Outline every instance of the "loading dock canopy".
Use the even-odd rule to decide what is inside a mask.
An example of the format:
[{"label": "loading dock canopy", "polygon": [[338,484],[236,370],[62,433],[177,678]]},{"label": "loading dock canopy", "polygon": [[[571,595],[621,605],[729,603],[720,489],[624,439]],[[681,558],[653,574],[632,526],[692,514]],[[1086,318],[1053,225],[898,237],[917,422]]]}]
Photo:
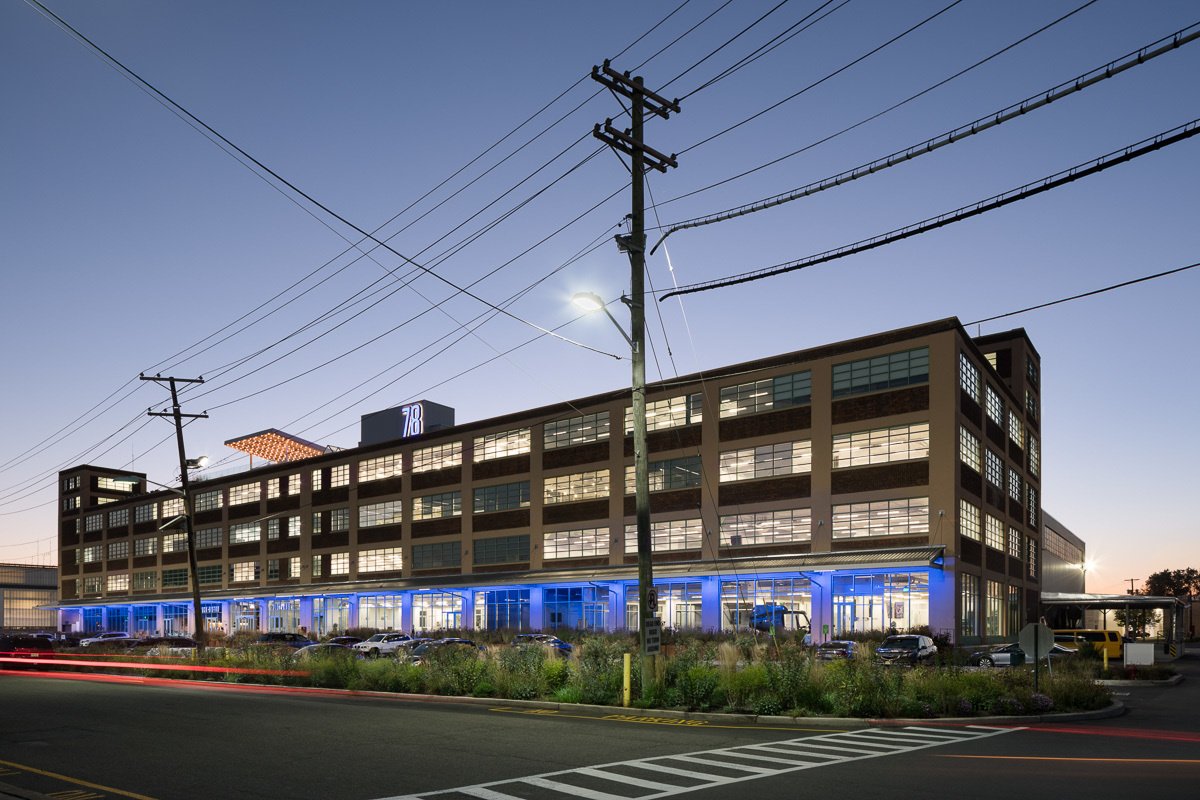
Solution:
[{"label": "loading dock canopy", "polygon": [[1046,606],[1068,606],[1093,610],[1148,609],[1184,609],[1190,604],[1182,598],[1170,596],[1156,596],[1129,594],[1045,593],[1041,594],[1041,605]]}]

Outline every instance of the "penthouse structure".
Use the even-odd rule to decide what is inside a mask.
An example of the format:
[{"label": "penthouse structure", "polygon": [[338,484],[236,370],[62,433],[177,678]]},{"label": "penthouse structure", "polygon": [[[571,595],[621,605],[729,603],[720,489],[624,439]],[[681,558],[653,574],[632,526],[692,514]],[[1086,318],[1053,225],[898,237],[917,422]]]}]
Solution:
[{"label": "penthouse structure", "polygon": [[[732,630],[748,628],[755,605],[783,606],[785,628],[809,623],[818,640],[858,631],[929,627],[965,644],[1010,637],[1037,614],[1041,554],[1040,357],[1022,329],[974,338],[951,318],[649,384],[647,399],[654,575],[662,624],[675,629]],[[639,625],[630,391],[624,389],[475,422],[454,425],[452,409],[425,401],[365,416],[359,447],[329,451],[273,430],[233,441],[275,461],[240,473],[192,481],[192,506],[204,624],[215,631],[301,629],[321,634],[358,627],[420,632],[444,629],[629,630]],[[61,621],[75,630],[190,631],[193,621],[181,492],[149,490],[145,474],[82,464],[60,473]]]}]

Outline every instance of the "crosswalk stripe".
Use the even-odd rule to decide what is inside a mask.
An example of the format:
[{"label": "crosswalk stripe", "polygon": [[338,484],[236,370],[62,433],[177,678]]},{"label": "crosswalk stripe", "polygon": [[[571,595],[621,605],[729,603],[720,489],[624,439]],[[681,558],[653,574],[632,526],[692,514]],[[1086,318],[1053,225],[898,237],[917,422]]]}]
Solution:
[{"label": "crosswalk stripe", "polygon": [[556,781],[541,777],[521,778],[521,782],[547,789],[564,793],[570,796],[586,798],[590,800],[630,800],[627,796],[608,793],[587,788],[572,784]]},{"label": "crosswalk stripe", "polygon": [[[589,767],[585,767],[575,771],[581,774],[600,779],[628,784],[634,786],[662,791],[681,788],[677,785],[657,782],[631,776],[623,773],[609,772]],[[646,770],[651,767],[641,767]]]},{"label": "crosswalk stripe", "polygon": [[763,774],[773,773],[778,771],[769,768],[757,767],[735,764],[727,762],[709,760],[695,756],[687,755],[675,755],[664,758],[679,761],[683,761],[704,766]]}]

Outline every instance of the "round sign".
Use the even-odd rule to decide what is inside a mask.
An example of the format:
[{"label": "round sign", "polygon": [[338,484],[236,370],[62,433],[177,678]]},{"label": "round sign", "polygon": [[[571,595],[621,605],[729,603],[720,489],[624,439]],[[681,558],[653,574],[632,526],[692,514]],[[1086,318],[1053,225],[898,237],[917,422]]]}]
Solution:
[{"label": "round sign", "polygon": [[1029,623],[1021,631],[1018,638],[1019,645],[1029,661],[1037,661],[1048,657],[1055,643],[1053,631],[1043,623]]},{"label": "round sign", "polygon": [[657,589],[651,588],[647,591],[646,600],[648,611],[652,614],[657,612],[658,604]]}]

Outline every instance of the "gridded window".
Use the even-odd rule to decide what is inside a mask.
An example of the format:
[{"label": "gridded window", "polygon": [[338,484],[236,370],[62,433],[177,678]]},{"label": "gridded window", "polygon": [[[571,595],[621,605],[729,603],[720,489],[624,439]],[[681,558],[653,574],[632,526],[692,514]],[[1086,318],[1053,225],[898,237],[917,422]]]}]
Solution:
[{"label": "gridded window", "polygon": [[313,578],[318,578],[323,576],[323,557],[319,555],[315,555],[312,559],[312,563],[311,574]]},{"label": "gridded window", "polygon": [[300,578],[301,560],[299,556],[287,558],[287,572],[284,577],[296,579]]},{"label": "gridded window", "polygon": [[223,504],[223,499],[221,490],[212,490],[195,494],[194,505],[196,512],[207,511],[221,508]]},{"label": "gridded window", "polygon": [[281,573],[281,559],[270,559],[267,563],[267,580],[279,580]]},{"label": "gridded window", "polygon": [[358,524],[360,528],[397,524],[401,524],[403,501],[397,500],[359,506],[359,515]]},{"label": "gridded window", "polygon": [[350,570],[350,562],[349,553],[334,553],[329,556],[330,563],[329,576],[348,575]]},{"label": "gridded window", "polygon": [[261,540],[261,525],[257,522],[251,522],[232,525],[229,531],[229,541],[231,545],[244,543],[257,542]]},{"label": "gridded window", "polygon": [[367,573],[398,571],[402,570],[402,548],[398,547],[368,550],[360,552],[358,558],[358,570],[360,574]]},{"label": "gridded window", "polygon": [[299,494],[301,490],[301,476],[298,474],[292,474],[287,477],[287,494],[290,496]]},{"label": "gridded window", "polygon": [[768,511],[724,516],[720,517],[720,542],[722,546],[765,545],[811,541],[811,510],[807,508]]},{"label": "gridded window", "polygon": [[985,477],[990,484],[999,489],[1002,489],[1004,485],[1004,468],[1001,456],[990,449],[985,449]]},{"label": "gridded window", "polygon": [[1015,412],[1011,410],[1008,413],[1008,428],[1009,438],[1019,447],[1023,448],[1025,445],[1025,431],[1023,423]]},{"label": "gridded window", "polygon": [[99,477],[97,480],[97,488],[103,490],[121,492],[132,492],[137,485],[137,481],[129,479],[121,479],[106,477]]},{"label": "gridded window", "polygon": [[135,508],[134,517],[135,522],[147,522],[156,519],[156,504],[151,503],[149,504],[140,505]]},{"label": "gridded window", "polygon": [[362,483],[396,477],[402,475],[402,455],[398,453],[387,455],[361,461],[359,465],[359,482]]},{"label": "gridded window", "polygon": [[129,521],[129,509],[127,508],[112,510],[108,515],[108,523],[109,527],[117,527],[127,525]]},{"label": "gridded window", "polygon": [[[82,593],[87,594],[98,594],[101,590],[101,578],[98,576],[89,576],[82,579]],[[186,570],[183,570],[185,577],[186,579]]]},{"label": "gridded window", "polygon": [[959,532],[962,536],[978,541],[982,540],[980,509],[976,506],[964,499],[960,499],[959,516],[958,520]]},{"label": "gridded window", "polygon": [[859,503],[834,505],[832,511],[832,538],[837,539],[883,536],[925,534],[929,532],[929,506],[927,497],[917,497]]},{"label": "gridded window", "polygon": [[414,570],[418,570],[438,568],[457,567],[461,566],[461,543],[457,541],[438,543],[412,545],[412,566]]},{"label": "gridded window", "polygon": [[[697,393],[653,401],[646,403],[647,431],[663,430],[702,422],[702,395]],[[633,407],[626,407],[624,415],[624,432],[629,435],[633,430]]]},{"label": "gridded window", "polygon": [[222,544],[222,529],[219,527],[210,527],[195,531],[196,545],[197,549],[214,548],[219,548]]},{"label": "gridded window", "polygon": [[102,530],[103,526],[103,514],[95,514],[87,515],[84,519],[84,529],[89,532]]},{"label": "gridded window", "polygon": [[1028,381],[1036,387],[1040,381],[1040,371],[1038,366],[1032,358],[1028,356],[1026,358],[1026,373]]},{"label": "gridded window", "polygon": [[453,467],[460,466],[462,462],[462,441],[456,441],[413,450],[413,472],[417,473],[433,471]]},{"label": "gridded window", "polygon": [[897,353],[835,365],[832,369],[833,387],[832,396],[836,398],[928,382],[929,356],[927,347],[921,347]]},{"label": "gridded window", "polygon": [[286,535],[290,537],[296,537],[300,535],[301,529],[300,517],[297,515],[284,518],[286,531]]},{"label": "gridded window", "polygon": [[478,488],[474,490],[473,513],[484,513],[530,507],[530,484],[528,480],[518,482]]},{"label": "gridded window", "polygon": [[1008,531],[1007,545],[1008,545],[1007,554],[1019,560],[1022,557],[1023,543],[1023,536],[1016,528],[1010,527]]},{"label": "gridded window", "polygon": [[311,471],[311,491],[322,491],[324,484],[322,470],[316,469]]},{"label": "gridded window", "polygon": [[980,400],[980,393],[981,381],[979,368],[974,363],[965,353],[960,352],[959,365],[959,380],[961,390],[977,402]]},{"label": "gridded window", "polygon": [[281,525],[281,521],[279,517],[274,517],[267,520],[267,540],[278,540],[280,537]]},{"label": "gridded window", "polygon": [[720,473],[719,482],[728,482],[806,473],[811,472],[811,442],[807,440],[791,442],[784,442],[730,451],[721,452],[719,464]]},{"label": "gridded window", "polygon": [[609,552],[609,529],[605,527],[545,532],[543,536],[543,559],[578,558],[592,556],[607,556]]},{"label": "gridded window", "polygon": [[222,565],[217,564],[215,565],[205,565],[197,567],[197,576],[198,582],[202,585],[217,585],[221,584],[224,571]]},{"label": "gridded window", "polygon": [[609,497],[610,474],[608,469],[602,469],[544,478],[544,501],[546,505]]},{"label": "gridded window", "polygon": [[811,372],[807,370],[767,379],[721,388],[719,395],[719,418],[725,418],[757,413],[794,406],[805,405],[811,402]]},{"label": "gridded window", "polygon": [[929,458],[929,424],[925,422],[833,435],[833,468],[855,467],[899,461]]},{"label": "gridded window", "polygon": [[543,449],[548,450],[585,443],[606,440],[610,435],[610,416],[608,410],[545,423],[543,427]]},{"label": "gridded window", "polygon": [[133,575],[133,589],[138,590],[156,589],[157,585],[157,573],[154,571],[145,571],[143,572],[135,572]]},{"label": "gridded window", "polygon": [[1029,435],[1027,448],[1028,458],[1028,469],[1030,474],[1034,476],[1038,476],[1040,471],[1040,447],[1038,439]]},{"label": "gridded window", "polygon": [[1028,578],[1038,579],[1038,546],[1037,541],[1031,537],[1027,539],[1027,556],[1026,561]]},{"label": "gridded window", "polygon": [[161,584],[163,588],[174,587],[182,587],[188,585],[188,570],[185,568],[178,568],[174,569],[163,569]]},{"label": "gridded window", "polygon": [[229,565],[229,579],[231,583],[259,581],[260,575],[260,566],[258,562],[254,561],[247,561],[243,562],[236,562]]},{"label": "gridded window", "polygon": [[117,592],[128,592],[130,585],[130,575],[126,573],[124,574],[112,574],[107,576],[106,585],[106,591],[110,593]]},{"label": "gridded window", "polygon": [[[653,492],[688,488],[700,486],[701,461],[699,456],[690,456],[649,462],[648,469],[649,491]],[[625,494],[636,494],[636,465],[627,465],[625,473]]]},{"label": "gridded window", "polygon": [[103,545],[92,545],[82,548],[82,563],[93,563],[98,562],[102,559],[103,553]]},{"label": "gridded window", "polygon": [[498,564],[529,561],[530,549],[530,538],[529,534],[490,538],[476,540],[474,544],[473,563],[477,565]]},{"label": "gridded window", "polygon": [[474,459],[475,463],[522,454],[530,452],[531,442],[530,428],[520,429],[485,435],[474,439]]},{"label": "gridded window", "polygon": [[178,497],[165,500],[161,503],[161,519],[169,520],[183,515],[183,499]]},{"label": "gridded window", "polygon": [[167,534],[162,537],[162,553],[179,553],[187,551],[187,538],[186,533],[180,532]]},{"label": "gridded window", "polygon": [[157,553],[158,543],[157,537],[152,536],[134,540],[134,555],[139,556],[154,555]]},{"label": "gridded window", "polygon": [[989,419],[996,424],[1001,426],[1005,426],[1005,415],[1006,411],[1004,402],[998,393],[989,385],[985,388],[986,402],[986,412]]},{"label": "gridded window", "polygon": [[79,509],[81,505],[81,498],[77,495],[66,497],[62,498],[62,509],[65,511],[74,511]]},{"label": "gridded window", "polygon": [[987,636],[1000,636],[1004,634],[1003,626],[1004,616],[1003,611],[1004,597],[1003,586],[1000,582],[988,580],[986,583],[985,632]]},{"label": "gridded window", "polygon": [[1026,409],[1027,415],[1030,420],[1037,420],[1039,413],[1039,409],[1037,396],[1029,389],[1025,389]]},{"label": "gridded window", "polygon": [[[657,552],[692,550],[697,550],[702,547],[703,531],[702,520],[697,518],[671,521],[653,521],[651,527],[652,551]],[[635,524],[627,524],[626,528],[625,547],[626,554],[637,553],[637,530]]]},{"label": "gridded window", "polygon": [[420,520],[446,518],[460,516],[462,512],[461,491],[454,491],[413,498],[413,521]]},{"label": "gridded window", "polygon": [[315,512],[311,514],[311,530],[312,534],[321,534],[323,531],[323,515],[319,512]]},{"label": "gridded window", "polygon": [[989,514],[985,514],[985,542],[987,546],[997,550],[1003,551],[1005,548],[1005,528],[1003,522],[999,519]]},{"label": "gridded window", "polygon": [[960,426],[959,445],[959,457],[962,462],[973,469],[977,472],[981,471],[980,456],[980,440],[964,427]]},{"label": "gridded window", "polygon": [[281,485],[282,479],[276,478],[271,478],[266,482],[267,488],[267,500],[275,499],[281,496]]},{"label": "gridded window", "polygon": [[1023,484],[1022,479],[1015,469],[1010,467],[1008,471],[1008,488],[1010,497],[1019,503],[1023,501]]},{"label": "gridded window", "polygon": [[253,503],[259,502],[261,498],[261,491],[262,487],[260,482],[254,482],[231,487],[229,489],[229,505],[234,506],[242,504]]},{"label": "gridded window", "polygon": [[350,508],[336,508],[331,511],[330,516],[330,532],[341,532],[349,530],[350,524]]},{"label": "gridded window", "polygon": [[127,558],[129,555],[129,541],[119,541],[108,543],[108,551],[107,558],[110,560]]},{"label": "gridded window", "polygon": [[80,487],[80,476],[72,476],[63,480],[62,487],[63,492],[77,491]]},{"label": "gridded window", "polygon": [[1027,502],[1027,521],[1030,527],[1038,528],[1039,509],[1037,490],[1032,486],[1027,486],[1028,501]]},{"label": "gridded window", "polygon": [[350,468],[349,464],[334,465],[330,470],[330,480],[329,482],[330,488],[335,488],[349,485],[350,475]]},{"label": "gridded window", "polygon": [[979,636],[979,612],[978,607],[980,591],[980,577],[966,573],[959,573],[960,597],[960,632],[963,637]]}]

